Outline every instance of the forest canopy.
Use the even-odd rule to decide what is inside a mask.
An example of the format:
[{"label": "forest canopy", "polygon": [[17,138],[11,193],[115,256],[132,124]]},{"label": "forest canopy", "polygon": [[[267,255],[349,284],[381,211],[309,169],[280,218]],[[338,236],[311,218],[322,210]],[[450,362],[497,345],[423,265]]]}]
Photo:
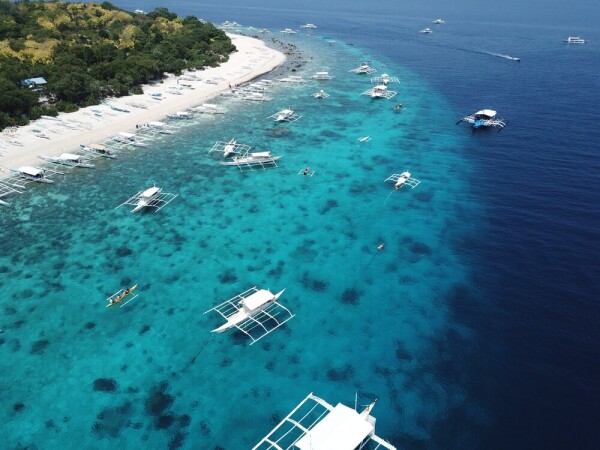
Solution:
[{"label": "forest canopy", "polygon": [[[223,31],[192,16],[181,18],[162,6],[146,14],[125,11],[109,3],[74,3],[31,1],[12,2],[0,0],[0,128],[23,124],[44,114],[55,115],[59,111],[72,111],[81,106],[96,104],[106,97],[141,93],[140,85],[163,77],[164,72],[180,74],[183,69],[213,67],[226,61],[235,48]],[[21,85],[22,80],[43,76],[48,81],[41,91]],[[40,93],[47,101],[40,104]]]}]

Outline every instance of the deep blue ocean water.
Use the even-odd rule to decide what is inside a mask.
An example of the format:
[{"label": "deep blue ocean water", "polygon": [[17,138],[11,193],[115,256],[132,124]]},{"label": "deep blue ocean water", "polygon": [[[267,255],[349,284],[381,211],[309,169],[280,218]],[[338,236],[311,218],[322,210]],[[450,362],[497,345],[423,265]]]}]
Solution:
[{"label": "deep blue ocean water", "polygon": [[[599,183],[597,108],[599,97],[598,5],[585,3],[511,2],[487,5],[383,2],[367,7],[362,2],[285,4],[265,1],[253,4],[204,5],[178,1],[166,6],[183,16],[190,14],[219,23],[228,20],[272,30],[271,37],[283,39],[277,30],[313,21],[319,29],[288,38],[309,58],[299,71],[306,76],[327,69],[335,79],[300,87],[276,86],[273,101],[259,105],[225,101],[229,113],[221,119],[200,118],[174,136],[51,186],[35,187],[0,212],[3,239],[0,256],[2,317],[0,341],[3,438],[9,448],[249,448],[311,390],[329,401],[352,404],[356,390],[365,403],[377,396],[377,433],[401,448],[598,448],[599,348]],[[220,322],[203,311],[253,285],[287,290],[281,301],[297,315],[287,326],[252,346],[232,333],[211,338],[209,331]],[[220,167],[206,155],[214,141],[233,138],[284,156],[278,169],[241,175],[233,168]],[[347,71],[366,59],[402,81],[395,100],[375,102],[359,95],[370,83]],[[115,205],[153,182],[180,196],[161,212],[133,216]],[[490,106],[510,122],[506,130],[474,133],[465,125],[454,125],[460,116]],[[303,117],[277,139],[266,116],[291,104]],[[104,309],[105,296],[132,282],[140,283],[140,297],[122,309]],[[391,193],[383,178],[408,168],[422,183],[417,189]],[[150,10],[160,2],[117,2],[122,8]],[[94,381],[105,378],[116,382],[115,391],[94,391]],[[570,35],[582,35],[589,44],[569,47],[561,41]],[[310,180],[295,174],[309,163],[317,172]],[[332,97],[318,101],[309,96],[322,86]],[[427,25],[435,31],[426,37],[417,32]],[[372,142],[358,144],[357,137],[370,134]],[[391,107],[399,101],[407,106],[400,114]],[[493,54],[521,57],[518,64]],[[376,245],[385,240],[386,250],[377,254]],[[438,16],[446,20],[445,25],[431,25]],[[284,69],[266,78],[283,77]]]}]

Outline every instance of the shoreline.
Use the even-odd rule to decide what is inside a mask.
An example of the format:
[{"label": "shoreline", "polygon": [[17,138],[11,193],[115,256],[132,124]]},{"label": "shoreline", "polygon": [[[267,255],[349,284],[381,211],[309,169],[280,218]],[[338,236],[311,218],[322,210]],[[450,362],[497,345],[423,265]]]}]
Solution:
[{"label": "shoreline", "polygon": [[[38,156],[57,156],[66,152],[78,152],[80,144],[101,144],[111,137],[123,132],[135,132],[137,125],[162,120],[169,114],[173,114],[204,103],[233,86],[249,81],[273,70],[286,61],[286,55],[280,51],[267,46],[265,42],[253,37],[227,33],[238,50],[231,54],[228,61],[215,68],[195,71],[187,71],[182,75],[196,75],[201,81],[188,80],[180,84],[181,78],[170,75],[161,82],[151,85],[142,85],[144,94],[105,99],[106,103],[129,112],[114,110],[104,104],[82,108],[72,113],[61,113],[55,118],[40,118],[25,126],[19,127],[12,133],[0,132],[0,180],[11,175],[10,170],[29,165],[38,166],[46,163]],[[178,87],[184,95],[171,94],[167,92],[172,87]],[[152,94],[161,93],[162,100],[153,99]],[[146,108],[135,107],[131,104],[143,104]],[[104,112],[100,118],[93,110]],[[8,141],[16,141],[22,145],[13,145]],[[210,84],[204,80],[213,80]]]}]

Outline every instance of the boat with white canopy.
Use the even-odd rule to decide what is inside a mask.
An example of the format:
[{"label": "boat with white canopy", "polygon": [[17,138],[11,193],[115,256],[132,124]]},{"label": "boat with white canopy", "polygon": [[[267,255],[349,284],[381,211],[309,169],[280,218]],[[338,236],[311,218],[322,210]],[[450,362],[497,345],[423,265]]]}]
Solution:
[{"label": "boat with white canopy", "polygon": [[371,415],[375,402],[371,403],[360,413],[355,409],[339,403],[335,406],[310,393],[277,425],[251,450],[357,450],[366,449],[375,450],[379,449],[396,450],[396,447],[375,434],[376,418]]},{"label": "boat with white canopy", "polygon": [[490,109],[484,109],[472,114],[464,117],[457,122],[457,124],[464,121],[472,125],[474,129],[484,128],[499,127],[500,132],[508,123],[502,119],[497,118],[497,111]]},{"label": "boat with white canopy", "polygon": [[434,32],[429,28],[424,28],[426,29],[420,30],[420,33],[426,34],[430,34]]},{"label": "boat with white canopy", "polygon": [[371,67],[368,62],[362,62],[360,66],[354,69],[352,69],[348,72],[352,72],[358,74],[371,74],[377,72],[377,70]]},{"label": "boat with white canopy", "polygon": [[311,23],[307,23],[304,25],[300,26],[300,28],[309,29],[316,29],[317,27],[317,26]]},{"label": "boat with white canopy", "polygon": [[296,114],[294,110],[290,108],[285,109],[281,110],[270,116],[268,116],[269,119],[273,119],[276,122],[287,122],[291,123],[299,120],[302,116]]},{"label": "boat with white canopy", "polygon": [[92,164],[85,158],[81,155],[70,153],[63,153],[58,156],[38,156],[43,160],[50,163],[69,167],[94,168],[94,164]]},{"label": "boat with white canopy", "polygon": [[129,145],[139,147],[147,147],[147,143],[141,142],[135,134],[127,132],[122,132],[111,138],[114,142],[125,145]]},{"label": "boat with white canopy", "polygon": [[445,22],[445,21],[441,19],[437,19],[431,22],[434,24],[444,24]]},{"label": "boat with white canopy", "polygon": [[204,314],[215,311],[225,319],[225,323],[211,331],[215,333],[222,333],[234,328],[245,334],[252,340],[251,345],[292,319],[295,315],[277,301],[286,289],[274,294],[268,289],[259,289],[255,286],[243,292],[205,312]]},{"label": "boat with white canopy", "polygon": [[296,84],[304,83],[306,81],[300,76],[291,75],[291,76],[284,77],[279,79],[279,82],[283,82],[287,83]]},{"label": "boat with white canopy", "polygon": [[177,112],[165,115],[169,118],[177,120],[185,119],[189,119],[193,117],[192,116],[189,112],[185,111],[177,111]]},{"label": "boat with white canopy", "polygon": [[377,85],[370,89],[365,91],[360,95],[365,95],[370,97],[374,99],[384,98],[389,99],[393,98],[398,92],[389,90],[387,86],[382,84],[383,85]]},{"label": "boat with white canopy", "polygon": [[[17,169],[10,169],[14,176],[3,180],[3,182],[16,187],[24,187],[27,182],[53,183],[56,182],[49,177],[54,174],[63,175],[64,173],[48,169],[29,166],[23,166]],[[17,180],[19,179],[24,180],[24,183]]]},{"label": "boat with white canopy", "polygon": [[285,28],[285,29],[280,31],[280,33],[285,34],[296,34],[297,32],[289,28]]},{"label": "boat with white canopy", "polygon": [[178,194],[167,193],[163,191],[161,187],[154,186],[139,192],[115,208],[115,209],[125,205],[134,206],[131,212],[134,213],[147,207],[154,208],[156,213],[157,212],[176,198]]}]

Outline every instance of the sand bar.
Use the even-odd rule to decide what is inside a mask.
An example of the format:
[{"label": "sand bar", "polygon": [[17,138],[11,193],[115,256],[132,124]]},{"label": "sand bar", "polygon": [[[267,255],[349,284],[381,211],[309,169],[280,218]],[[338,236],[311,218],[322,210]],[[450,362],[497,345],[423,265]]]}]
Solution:
[{"label": "sand bar", "polygon": [[[3,168],[0,178],[10,176],[8,169],[14,169],[26,165],[39,165],[44,162],[37,155],[50,156],[57,156],[65,152],[73,152],[79,150],[79,144],[101,143],[121,132],[135,132],[136,125],[164,119],[167,114],[175,113],[206,102],[231,86],[245,82],[270,71],[283,63],[286,58],[284,54],[266,46],[264,42],[255,38],[227,33],[238,50],[231,54],[228,61],[216,68],[210,68],[200,71],[188,72],[182,77],[169,76],[161,83],[143,86],[144,94],[108,99],[107,102],[114,107],[125,109],[130,112],[119,112],[105,105],[83,108],[73,113],[61,113],[56,120],[40,119],[18,129],[13,133],[0,133],[0,164]],[[170,87],[179,90],[183,95],[169,94]],[[152,94],[160,93],[162,100],[153,99]],[[102,115],[95,114],[93,110],[102,111]],[[131,105],[144,105],[145,109]],[[203,81],[193,80],[195,76]]]}]

